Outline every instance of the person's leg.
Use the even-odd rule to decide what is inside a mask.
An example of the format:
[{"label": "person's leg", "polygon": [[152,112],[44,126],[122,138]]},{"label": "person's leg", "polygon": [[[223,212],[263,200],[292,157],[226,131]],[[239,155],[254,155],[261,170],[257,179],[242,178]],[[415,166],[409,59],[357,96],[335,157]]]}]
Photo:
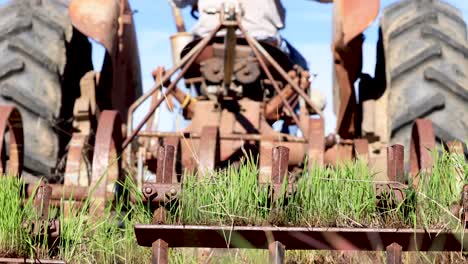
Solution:
[{"label": "person's leg", "polygon": [[305,70],[309,70],[307,61],[298,50],[293,47],[286,39],[282,38],[281,40],[280,49],[287,54],[290,59],[293,63],[298,65],[302,67]]}]

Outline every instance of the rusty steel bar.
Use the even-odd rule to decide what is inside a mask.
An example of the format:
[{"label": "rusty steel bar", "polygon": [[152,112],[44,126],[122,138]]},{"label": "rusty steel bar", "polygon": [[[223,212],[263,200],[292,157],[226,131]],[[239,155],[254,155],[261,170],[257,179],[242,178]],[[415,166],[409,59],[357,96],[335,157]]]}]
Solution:
[{"label": "rusty steel bar", "polygon": [[358,159],[360,159],[366,162],[368,162],[369,158],[369,147],[368,140],[366,139],[354,139],[353,142],[353,156]]},{"label": "rusty steel bar", "polygon": [[412,129],[412,133],[410,147],[410,176],[412,176],[414,185],[417,186],[419,181],[418,175],[420,171],[426,170],[430,170],[433,164],[432,153],[431,153],[435,148],[435,136],[431,120],[425,119],[417,119],[414,124]]},{"label": "rusty steel bar", "polygon": [[[68,199],[76,201],[85,201],[89,194],[89,188],[80,186],[66,186],[59,184],[47,184],[51,189],[50,200],[59,200],[63,199],[66,201]],[[26,190],[27,197],[31,197],[38,189],[38,185],[28,184],[25,187],[25,192]]]},{"label": "rusty steel bar", "polygon": [[[293,81],[290,77],[282,68],[271,56],[262,46],[257,40],[248,35],[246,31],[240,23],[239,28],[244,35],[246,39],[250,46],[253,46],[253,50],[261,53],[266,59],[284,79],[286,82],[290,83],[293,88],[305,101],[315,112],[317,114],[322,118],[324,118],[323,113],[311,100],[305,92],[295,83]],[[260,60],[259,56],[257,56],[259,59]]]},{"label": "rusty steel bar", "polygon": [[218,127],[212,126],[202,127],[198,157],[199,161],[198,162],[198,172],[201,173],[200,176],[206,176],[209,171],[214,171],[216,163],[219,157],[217,151],[218,146],[219,148],[219,134]]},{"label": "rusty steel bar", "polygon": [[389,181],[395,182],[404,183],[404,146],[402,145],[397,144],[389,147],[387,147],[387,167],[388,173],[387,171]]},{"label": "rusty steel bar", "polygon": [[38,189],[34,200],[34,204],[37,212],[40,217],[40,219],[44,220],[48,220],[49,206],[51,198],[52,190],[51,186],[45,185],[41,185]]},{"label": "rusty steel bar", "polygon": [[324,164],[325,143],[324,130],[324,122],[322,118],[317,119],[313,118],[309,118],[308,137],[308,153],[307,151],[308,159],[308,168],[310,172],[314,165],[323,166]]},{"label": "rusty steel bar", "polygon": [[[308,143],[304,138],[298,137],[293,136],[285,134],[278,134],[278,136],[275,135],[274,137],[261,135],[262,134],[220,134],[219,136],[220,140],[244,140],[249,141],[247,140],[259,141],[263,140],[268,137],[268,138],[272,138],[275,142],[289,142]],[[160,138],[169,137],[187,138],[196,139],[200,139],[202,134],[183,132],[148,132],[139,132],[138,135],[140,137],[162,137]]]},{"label": "rusty steel bar", "polygon": [[166,145],[164,146],[160,146],[158,151],[157,162],[156,183],[170,184],[172,183],[174,167],[175,159],[175,147],[172,145]]},{"label": "rusty steel bar", "polygon": [[[264,71],[268,78],[272,84],[277,94],[281,99],[284,105],[290,113],[292,117],[299,129],[302,133],[302,135],[305,135],[305,130],[300,122],[298,117],[294,110],[289,103],[282,93],[281,90],[278,85],[275,81],[271,72],[265,62],[259,51],[253,43],[254,43],[252,39],[248,36],[246,31],[242,28],[240,24],[239,23],[239,27],[244,35],[246,40],[254,53],[261,67]],[[293,82],[290,86],[294,86]],[[287,75],[290,80],[289,75],[285,74]]]},{"label": "rusty steel bar", "polygon": [[0,263],[15,263],[19,264],[24,263],[39,264],[63,264],[67,263],[65,261],[57,260],[38,259],[34,258],[33,259],[23,258],[0,258]]},{"label": "rusty steel bar", "polygon": [[[220,25],[212,32],[202,40],[186,55],[182,58],[181,62],[177,66],[173,68],[167,73],[163,77],[160,84],[158,84],[146,94],[138,99],[129,109],[127,126],[128,124],[128,136],[122,145],[122,149],[125,149],[128,145],[134,138],[144,125],[167,96],[174,88],[175,90],[176,85],[201,53],[215,35],[220,29]],[[151,108],[136,128],[137,129],[132,129],[133,114],[134,110],[152,94],[161,87],[163,83],[167,82],[172,75],[181,67],[183,68],[175,80],[171,83],[164,94]]]},{"label": "rusty steel bar", "polygon": [[92,168],[91,187],[93,198],[91,202],[92,207],[96,209],[98,214],[104,211],[105,206],[105,202],[110,201],[114,198],[110,193],[109,187],[116,188],[112,185],[120,179],[120,162],[122,134],[122,128],[120,116],[117,111],[112,111],[106,110],[101,113],[96,134],[96,139],[94,148],[94,152]]},{"label": "rusty steel bar", "polygon": [[[23,133],[22,118],[20,112],[13,106],[6,106],[2,105],[0,108],[0,175],[5,174],[13,176],[20,176],[23,168],[24,156],[24,138]],[[6,154],[7,152],[4,148],[3,150],[5,137],[8,128],[10,141],[9,144],[9,159],[7,164],[7,159]]]},{"label": "rusty steel bar", "polygon": [[168,251],[169,247],[167,243],[162,240],[158,240],[152,243],[152,264],[167,264],[168,262]]},{"label": "rusty steel bar", "polygon": [[269,249],[269,263],[272,264],[282,264],[286,262],[284,262],[285,254],[285,247],[280,242],[276,241],[275,241],[269,244],[269,246],[268,251]]},{"label": "rusty steel bar", "polygon": [[386,251],[386,264],[402,264],[402,248],[399,244],[395,243],[390,244],[392,245],[387,246]]},{"label": "rusty steel bar", "polygon": [[64,176],[64,185],[69,186],[85,186],[89,185],[88,174],[84,159],[83,152],[88,142],[88,135],[81,133],[77,133],[73,133],[69,144],[69,148],[67,156],[66,165]]},{"label": "rusty steel bar", "polygon": [[283,146],[279,146],[272,149],[272,167],[271,180],[272,184],[277,184],[282,185],[285,177],[288,171],[289,153],[289,149]]},{"label": "rusty steel bar", "polygon": [[[384,251],[390,244],[397,243],[402,247],[402,251],[460,251],[468,249],[468,232],[452,232],[444,230],[434,229],[425,230],[421,229],[383,229],[361,228],[318,228],[296,227],[264,227],[230,226],[151,225],[134,225],[137,241],[140,246],[151,247],[153,242],[159,239],[166,241],[170,246],[176,248],[180,247],[239,248],[269,249],[269,237],[273,236],[275,240],[284,245],[287,250],[351,250]],[[233,238],[228,242],[223,234],[228,234]]]},{"label": "rusty steel bar", "polygon": [[468,228],[468,184],[465,184],[463,187],[462,195],[461,199],[462,211],[462,222],[466,229],[467,226]]}]

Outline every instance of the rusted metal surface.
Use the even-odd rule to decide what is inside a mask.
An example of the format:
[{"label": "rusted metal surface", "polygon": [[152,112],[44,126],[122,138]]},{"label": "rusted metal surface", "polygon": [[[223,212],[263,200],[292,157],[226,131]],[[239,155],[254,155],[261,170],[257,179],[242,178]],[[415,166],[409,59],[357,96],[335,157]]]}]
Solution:
[{"label": "rusted metal surface", "polygon": [[[394,202],[401,203],[405,198],[405,190],[407,186],[403,184],[405,183],[404,174],[404,146],[400,145],[395,145],[387,147],[387,167],[388,183],[381,183],[376,185],[376,191],[377,195],[385,199],[390,198],[394,200]],[[385,194],[387,196],[381,196]]]},{"label": "rusted metal surface", "polygon": [[368,140],[366,139],[354,139],[353,142],[353,156],[357,159],[367,162],[369,161],[369,147]]},{"label": "rusted metal surface", "polygon": [[387,148],[387,159],[388,163],[387,164],[389,181],[404,183],[404,146],[402,145],[397,144],[391,146]]},{"label": "rusted metal surface", "polygon": [[269,252],[269,263],[272,264],[282,264],[284,263],[285,253],[285,247],[280,242],[276,241],[270,243],[268,248]]},{"label": "rusted metal surface", "polygon": [[419,174],[421,171],[430,172],[430,168],[433,166],[432,152],[435,148],[435,137],[431,121],[427,119],[417,119],[414,124],[412,129],[412,133],[410,147],[410,174],[413,178],[413,184],[417,187],[419,180]]},{"label": "rusted metal surface", "polygon": [[106,201],[112,201],[114,193],[115,183],[119,180],[121,167],[120,164],[121,146],[122,138],[121,121],[118,112],[106,110],[101,113],[96,134],[96,139],[94,147],[94,154],[92,168],[91,187],[94,188],[92,205],[99,211],[97,212],[102,212],[104,210]]},{"label": "rusted metal surface", "polygon": [[[148,92],[141,97],[136,100],[130,107],[128,113],[128,135],[123,144],[121,145],[124,150],[128,145],[135,137],[155,111],[167,96],[175,88],[177,83],[181,80],[183,76],[215,35],[219,28],[219,27],[207,36],[201,41],[187,54],[183,57],[179,64],[167,72],[162,78],[160,83],[156,83],[154,87]],[[182,68],[179,74],[173,82],[167,87],[166,91],[162,97],[154,104],[139,124],[135,129],[132,128],[133,114],[136,109],[149,97],[159,89],[161,88],[162,84],[170,80],[171,76],[179,70],[181,68]]]},{"label": "rusted metal surface", "polygon": [[324,120],[321,118],[318,119],[312,118],[309,119],[308,134],[308,153],[307,151],[308,159],[308,169],[311,170],[314,165],[320,166],[324,165],[325,145],[325,139],[324,135],[325,131],[324,124]]},{"label": "rusted metal surface", "polygon": [[157,159],[157,164],[156,183],[170,184],[173,180],[174,165],[175,157],[175,147],[172,145],[167,145],[159,147]]},{"label": "rusted metal surface", "polygon": [[355,137],[358,130],[357,116],[358,108],[353,84],[357,79],[362,67],[362,48],[363,38],[360,36],[367,27],[374,21],[378,14],[380,4],[380,0],[339,0],[334,2],[334,10],[333,27],[334,27],[332,48],[334,60],[334,77],[335,81],[334,92],[334,101],[335,111],[337,115],[337,130],[339,135],[343,138],[351,138]]},{"label": "rusted metal surface", "polygon": [[203,175],[214,170],[215,168],[216,162],[219,158],[218,153],[219,142],[218,137],[218,128],[213,126],[203,127],[200,140],[200,145],[198,155],[199,162],[198,165],[198,171]]},{"label": "rusted metal surface", "polygon": [[88,144],[88,136],[84,134],[80,133],[73,133],[72,138],[69,144],[69,148],[67,156],[66,166],[64,176],[64,186],[89,186],[89,170],[90,162],[85,159],[89,158],[86,152],[86,148]]},{"label": "rusted metal surface", "polygon": [[283,184],[284,179],[287,175],[288,169],[289,153],[289,149],[283,146],[279,146],[274,148],[273,147],[272,160],[272,167],[271,180],[272,184]]},{"label": "rusted metal surface", "polygon": [[[6,106],[0,105],[0,174],[12,175],[21,175],[23,167],[24,151],[24,146],[23,144],[24,140],[21,113],[13,106]],[[9,133],[9,156],[7,161],[7,150],[3,148],[6,146],[5,138],[7,130]]]},{"label": "rusted metal surface", "polygon": [[391,245],[387,246],[386,251],[386,263],[389,264],[402,264],[402,247],[396,243],[392,243]]},{"label": "rusted metal surface", "polygon": [[49,217],[49,212],[52,189],[51,187],[47,185],[41,184],[38,188],[34,200],[34,204],[36,212],[36,217],[30,223],[26,223],[26,227],[29,224],[31,235],[35,237],[43,237],[44,235],[48,235],[48,242],[49,246],[52,246],[55,240],[59,237],[60,233],[60,224],[59,220],[55,219]]},{"label": "rusted metal surface", "polygon": [[40,264],[66,264],[66,262],[65,261],[57,260],[37,259],[19,258],[0,258],[0,263],[15,263],[19,264],[23,263]]},{"label": "rusted metal surface", "polygon": [[152,245],[152,263],[155,264],[167,264],[168,262],[168,252],[169,248],[167,243],[165,241],[161,240],[156,240]]},{"label": "rusted metal surface", "polygon": [[371,25],[376,18],[379,12],[380,4],[380,0],[334,0],[334,33],[333,37],[334,43],[339,43],[346,46],[350,41],[360,34],[363,33],[366,28]]},{"label": "rusted metal surface", "polygon": [[160,183],[144,183],[143,188],[143,197],[142,201],[145,203],[149,201],[153,204],[157,205],[161,204],[165,204],[170,202],[176,199],[181,192],[181,184],[179,183],[164,184]]},{"label": "rusted metal surface", "polygon": [[[269,138],[276,142],[288,142],[307,143],[308,141],[301,137],[297,137],[286,134],[279,134],[272,138],[268,135],[256,134],[235,134],[223,133],[219,135],[220,140],[235,140],[256,141],[260,141],[265,140]],[[138,137],[159,137],[163,138],[172,137],[192,139],[201,139],[201,133],[191,132],[159,132],[153,131],[155,132],[142,132],[138,133]]]},{"label": "rusted metal surface", "polygon": [[463,187],[461,202],[462,210],[462,222],[465,227],[468,227],[468,184],[465,184]]},{"label": "rusted metal surface", "polygon": [[[79,201],[83,201],[87,199],[89,195],[90,189],[89,187],[77,186],[67,186],[59,184],[47,184],[51,189],[50,199],[60,201],[61,199],[68,200]],[[27,197],[31,197],[37,190],[38,186],[33,184],[27,184],[25,187]]]},{"label": "rusted metal surface", "polygon": [[111,53],[115,50],[118,27],[118,19],[120,15],[120,5],[118,0],[71,0],[69,6],[69,15],[74,26],[84,34],[92,38],[103,45]]},{"label": "rusted metal surface", "polygon": [[[165,225],[135,225],[135,232],[138,244],[147,247],[151,247],[153,242],[159,239],[166,241],[170,247],[176,247],[245,248],[268,249],[269,243],[268,238],[270,237],[284,245],[287,250],[354,250],[383,251],[388,246],[394,243],[401,245],[403,251],[462,251],[468,244],[468,233],[454,233],[442,230],[400,229],[339,228],[316,228],[294,227],[251,227],[229,226],[197,226]],[[224,234],[230,234],[231,241],[226,241]]]},{"label": "rusted metal surface", "polygon": [[259,183],[264,184],[269,182],[272,171],[272,150],[274,146],[274,142],[270,139],[265,139],[261,141],[260,140],[259,146],[260,144],[259,159],[259,167],[260,165],[259,172],[259,180],[258,178]]}]

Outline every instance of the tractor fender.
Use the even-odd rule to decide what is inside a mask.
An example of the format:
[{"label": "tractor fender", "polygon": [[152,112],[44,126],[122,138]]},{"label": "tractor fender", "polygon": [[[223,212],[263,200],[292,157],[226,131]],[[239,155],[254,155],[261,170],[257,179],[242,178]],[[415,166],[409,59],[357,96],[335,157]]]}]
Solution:
[{"label": "tractor fender", "polygon": [[100,75],[98,87],[96,93],[100,101],[97,102],[101,109],[108,109],[110,108],[118,110],[122,116],[126,116],[129,107],[142,93],[141,74],[138,47],[132,12],[129,4],[127,0],[71,0],[69,6],[69,16],[74,27],[81,32],[104,46],[106,53],[103,68]]}]

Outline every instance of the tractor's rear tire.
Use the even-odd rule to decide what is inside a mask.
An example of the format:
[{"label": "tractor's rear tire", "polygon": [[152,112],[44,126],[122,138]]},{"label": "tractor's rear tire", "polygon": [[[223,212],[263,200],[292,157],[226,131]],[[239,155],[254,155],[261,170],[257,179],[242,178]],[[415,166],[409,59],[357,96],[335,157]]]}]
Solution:
[{"label": "tractor's rear tire", "polygon": [[382,75],[385,71],[386,87],[389,91],[389,102],[388,106],[389,116],[390,142],[403,144],[408,151],[411,133],[411,126],[416,118],[427,118],[433,121],[435,136],[440,141],[459,140],[465,142],[468,138],[468,50],[466,25],[460,11],[454,7],[442,1],[434,0],[409,0],[396,3],[386,8],[383,12],[381,23],[381,36],[378,49],[383,53],[377,64],[385,65],[385,70],[377,68],[375,76]]},{"label": "tractor's rear tire", "polygon": [[68,17],[67,5],[65,0],[17,0],[0,7],[0,104],[12,104],[17,106],[23,117],[25,141],[25,168],[29,173],[49,177],[54,176],[58,162],[62,155],[71,133],[71,121],[75,99],[80,95],[79,80],[86,72],[92,69],[90,44],[86,37],[73,28]]}]

